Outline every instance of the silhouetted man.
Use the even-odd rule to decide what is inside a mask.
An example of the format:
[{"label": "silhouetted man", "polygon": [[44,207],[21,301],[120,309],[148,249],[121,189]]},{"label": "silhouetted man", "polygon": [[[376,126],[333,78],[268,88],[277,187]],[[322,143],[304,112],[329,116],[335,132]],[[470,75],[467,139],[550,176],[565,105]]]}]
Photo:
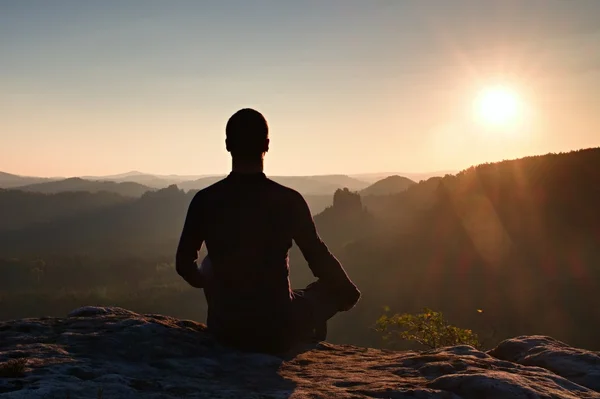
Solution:
[{"label": "silhouetted man", "polygon": [[[207,326],[221,342],[243,349],[268,352],[287,351],[294,343],[304,340],[319,331],[317,338],[324,339],[323,329],[328,319],[338,312],[351,309],[359,300],[360,292],[348,277],[340,263],[330,252],[317,233],[308,205],[300,194],[267,178],[263,172],[264,155],[269,149],[268,125],[261,113],[251,109],[241,109],[230,118],[226,127],[226,147],[232,156],[232,172],[224,179],[198,192],[190,204],[177,251],[176,270],[191,286],[204,289],[208,305]],[[288,253],[293,241],[297,243],[317,280],[303,290],[290,290]],[[197,255],[204,242],[209,254],[197,268]]]}]

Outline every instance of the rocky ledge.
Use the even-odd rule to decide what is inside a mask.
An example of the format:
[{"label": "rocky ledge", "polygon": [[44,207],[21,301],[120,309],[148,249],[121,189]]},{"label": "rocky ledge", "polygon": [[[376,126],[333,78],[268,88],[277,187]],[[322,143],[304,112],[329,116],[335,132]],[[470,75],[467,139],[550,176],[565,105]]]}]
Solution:
[{"label": "rocky ledge", "polygon": [[237,352],[216,344],[207,333],[204,324],[158,315],[142,315],[120,308],[83,307],[74,311],[66,318],[43,318],[0,322],[0,396],[8,398],[177,398],[394,398],[600,398],[600,354],[570,347],[549,337],[527,336],[508,340],[486,353],[467,346],[456,346],[428,352],[398,352],[323,343],[282,357]]}]

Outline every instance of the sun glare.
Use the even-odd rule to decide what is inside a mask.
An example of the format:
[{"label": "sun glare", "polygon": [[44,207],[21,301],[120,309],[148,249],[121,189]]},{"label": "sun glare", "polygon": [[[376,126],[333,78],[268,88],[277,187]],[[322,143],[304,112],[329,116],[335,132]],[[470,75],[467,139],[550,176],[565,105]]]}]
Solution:
[{"label": "sun glare", "polygon": [[475,104],[477,117],[486,124],[491,125],[505,125],[516,121],[521,110],[521,105],[518,95],[507,87],[499,86],[485,88],[479,95]]}]

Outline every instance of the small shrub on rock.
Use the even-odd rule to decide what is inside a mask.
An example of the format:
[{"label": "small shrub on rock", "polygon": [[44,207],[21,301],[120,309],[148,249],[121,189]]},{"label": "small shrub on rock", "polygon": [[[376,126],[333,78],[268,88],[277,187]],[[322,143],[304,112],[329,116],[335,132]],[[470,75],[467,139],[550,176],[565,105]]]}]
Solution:
[{"label": "small shrub on rock", "polygon": [[421,313],[415,314],[395,314],[391,316],[384,314],[376,321],[376,330],[381,333],[384,340],[389,342],[397,339],[413,341],[431,349],[435,349],[446,346],[465,345],[469,345],[481,350],[481,345],[477,335],[472,330],[459,328],[450,324],[443,317],[442,313],[426,308]]}]

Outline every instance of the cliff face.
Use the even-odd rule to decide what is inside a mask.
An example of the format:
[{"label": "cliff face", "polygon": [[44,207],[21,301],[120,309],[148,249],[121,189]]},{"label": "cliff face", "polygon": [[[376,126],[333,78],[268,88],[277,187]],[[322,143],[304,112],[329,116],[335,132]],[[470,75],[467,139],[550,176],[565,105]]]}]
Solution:
[{"label": "cliff face", "polygon": [[465,345],[426,352],[397,352],[322,343],[281,357],[237,352],[216,344],[201,323],[158,315],[141,315],[119,308],[84,307],[74,311],[66,318],[45,318],[0,322],[0,396],[8,398],[174,398],[178,397],[211,398],[454,398],[600,398],[600,354],[570,347],[549,337],[535,336],[510,339],[485,354]]}]

